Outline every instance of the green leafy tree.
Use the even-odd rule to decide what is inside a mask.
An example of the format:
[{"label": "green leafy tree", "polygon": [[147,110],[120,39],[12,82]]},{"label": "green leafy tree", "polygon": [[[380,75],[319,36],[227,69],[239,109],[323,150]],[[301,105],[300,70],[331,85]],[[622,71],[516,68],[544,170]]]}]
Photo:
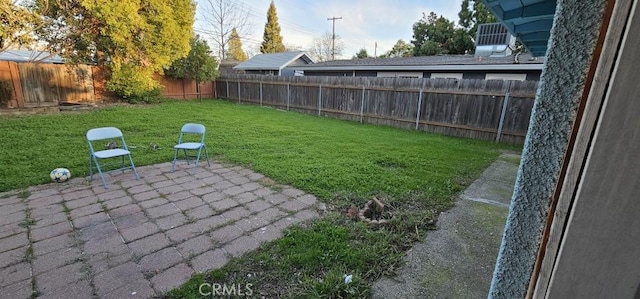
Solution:
[{"label": "green leafy tree", "polygon": [[473,15],[476,28],[478,24],[493,23],[498,21],[496,17],[490,12],[482,2],[478,0],[474,0],[473,3],[473,9],[474,11]]},{"label": "green leafy tree", "polygon": [[15,47],[22,47],[31,45],[34,41],[32,33],[40,24],[40,18],[37,13],[10,0],[0,0],[0,52],[6,51],[8,48]]},{"label": "green leafy tree", "polygon": [[449,53],[460,54],[464,54],[468,53],[473,52],[475,48],[475,44],[471,36],[465,29],[461,28],[456,28],[453,35],[448,41],[447,44],[447,49]]},{"label": "green leafy tree", "polygon": [[442,16],[438,17],[435,13],[431,12],[428,16],[424,15],[422,19],[413,24],[413,29],[414,33],[412,43],[415,46],[412,53],[416,56],[447,54],[466,54],[472,52],[475,47],[474,40],[478,24],[489,22],[495,22],[495,19],[481,2],[470,0],[463,0],[459,14],[458,24],[460,27],[456,28],[452,22]]},{"label": "green leafy tree", "polygon": [[459,19],[460,17],[458,24],[467,31],[467,34],[473,39],[475,39],[476,32],[479,24],[492,23],[497,22],[497,18],[492,14],[490,12],[482,2],[478,0],[463,0],[459,14],[458,12]]},{"label": "green leafy tree", "polygon": [[413,45],[409,43],[406,43],[403,39],[399,39],[394,45],[391,50],[390,50],[381,56],[384,57],[409,57],[413,55]]},{"label": "green leafy tree", "polygon": [[432,11],[428,16],[423,14],[423,17],[413,25],[413,40],[411,41],[414,46],[414,56],[422,56],[442,54],[462,54],[460,53],[451,53],[447,47],[449,41],[453,36],[455,31],[454,27],[454,23],[442,16],[438,16]]},{"label": "green leafy tree", "polygon": [[186,57],[177,60],[164,72],[169,76],[180,79],[188,79],[195,80],[198,97],[200,99],[200,88],[201,82],[213,80],[218,76],[218,63],[206,41],[200,39],[199,36],[195,36],[190,43],[191,49]]},{"label": "green leafy tree", "polygon": [[125,98],[133,98],[143,96],[159,88],[160,84],[153,78],[154,73],[160,73],[175,60],[187,55],[190,48],[189,44],[193,31],[195,4],[190,0],[149,0],[131,1],[109,0],[94,1],[78,0],[57,1],[53,0],[34,0],[34,7],[39,14],[43,16],[44,25],[37,31],[41,39],[47,42],[50,51],[59,54],[72,62],[81,63],[95,63],[106,71],[108,77],[107,88]]},{"label": "green leafy tree", "polygon": [[355,59],[359,59],[368,58],[370,57],[366,49],[365,48],[361,48],[354,56],[353,58]]},{"label": "green leafy tree", "polygon": [[414,48],[414,55],[415,53],[419,53],[421,54],[416,56],[431,56],[435,55],[446,54],[445,48],[444,50],[440,44],[434,41],[429,40],[427,41],[421,45],[419,49]]},{"label": "green leafy tree", "polygon": [[272,0],[267,13],[267,21],[265,25],[263,37],[263,41],[260,48],[260,53],[271,53],[284,52],[286,48],[285,48],[281,34],[281,29],[278,20],[275,4]]},{"label": "green leafy tree", "polygon": [[235,28],[233,28],[231,32],[229,41],[228,45],[229,49],[228,58],[238,61],[245,61],[247,60],[247,56],[245,52],[243,51],[242,47],[242,43],[238,34]]}]

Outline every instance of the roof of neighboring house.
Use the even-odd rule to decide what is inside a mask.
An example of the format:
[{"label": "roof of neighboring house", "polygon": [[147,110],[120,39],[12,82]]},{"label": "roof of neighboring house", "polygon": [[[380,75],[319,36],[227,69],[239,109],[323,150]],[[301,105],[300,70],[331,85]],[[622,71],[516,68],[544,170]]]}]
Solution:
[{"label": "roof of neighboring house", "polygon": [[468,70],[542,70],[543,59],[535,58],[528,54],[522,54],[517,56],[517,63],[515,55],[504,57],[485,57],[479,58],[472,55],[449,55],[427,56],[407,57],[385,58],[372,58],[330,61],[295,67],[296,69],[305,70],[459,70],[463,69]]},{"label": "roof of neighboring house", "polygon": [[219,63],[218,67],[220,74],[221,75],[232,74],[241,73],[241,71],[239,70],[234,70],[233,68],[241,63],[241,61],[233,60],[223,60]]},{"label": "roof of neighboring house", "polygon": [[233,68],[239,70],[280,70],[287,66],[301,57],[306,63],[313,63],[313,60],[303,51],[295,51],[293,52],[285,52],[265,54],[260,54],[253,57],[246,61],[241,63]]},{"label": "roof of neighboring house", "polygon": [[0,53],[0,60],[6,61],[23,62],[31,62],[54,63],[60,64],[64,63],[63,58],[57,55],[53,55],[48,52],[39,51],[23,50],[7,50]]}]

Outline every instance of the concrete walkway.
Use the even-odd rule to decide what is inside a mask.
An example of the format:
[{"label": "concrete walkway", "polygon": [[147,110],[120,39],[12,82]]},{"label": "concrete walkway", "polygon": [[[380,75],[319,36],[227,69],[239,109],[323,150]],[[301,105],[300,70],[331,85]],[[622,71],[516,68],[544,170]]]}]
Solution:
[{"label": "concrete walkway", "polygon": [[423,242],[416,245],[407,253],[406,263],[395,277],[384,277],[373,285],[373,298],[487,298],[488,293],[512,194],[520,158],[520,154],[503,154],[494,163],[483,172],[482,176],[468,187],[461,195],[454,208],[441,214],[438,220],[438,229],[428,233]]},{"label": "concrete walkway", "polygon": [[299,222],[319,217],[316,197],[287,186],[270,186],[270,180],[251,170],[212,163],[211,167],[200,166],[196,175],[183,163],[172,173],[170,163],[137,168],[142,178],[136,181],[131,171],[108,176],[107,183],[109,188],[105,190],[96,176],[91,184],[86,178],[75,178],[65,183],[29,187],[28,192],[0,194],[0,298],[30,298],[32,294],[46,298],[148,298],[161,295],[185,282],[196,272],[203,272],[224,266],[230,257],[236,257],[255,249],[262,243],[279,238],[286,227]]}]

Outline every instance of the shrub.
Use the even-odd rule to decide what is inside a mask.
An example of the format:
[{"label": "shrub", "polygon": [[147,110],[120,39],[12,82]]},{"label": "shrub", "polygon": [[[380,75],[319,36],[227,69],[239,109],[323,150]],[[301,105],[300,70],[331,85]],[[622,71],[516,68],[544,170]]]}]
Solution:
[{"label": "shrub", "polygon": [[124,99],[126,102],[134,104],[143,103],[151,103],[158,102],[162,97],[162,87],[153,77],[153,70],[143,68],[130,64],[114,64],[111,73],[111,77],[107,83],[107,89],[113,92]]},{"label": "shrub", "polygon": [[127,97],[123,97],[126,102],[133,104],[142,104],[159,103],[163,97],[163,93],[161,88],[156,88],[151,90],[138,93]]},{"label": "shrub", "polygon": [[11,100],[13,93],[13,88],[11,82],[6,80],[0,80],[0,106],[4,106]]}]

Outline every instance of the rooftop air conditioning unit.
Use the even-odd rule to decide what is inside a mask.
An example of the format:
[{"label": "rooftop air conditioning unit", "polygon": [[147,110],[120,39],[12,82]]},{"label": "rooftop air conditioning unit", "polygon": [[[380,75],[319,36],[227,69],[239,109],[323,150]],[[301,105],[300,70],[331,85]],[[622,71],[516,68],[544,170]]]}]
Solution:
[{"label": "rooftop air conditioning unit", "polygon": [[485,24],[479,24],[478,27],[476,37],[476,46],[475,57],[506,57],[512,55],[512,50],[515,46],[516,38],[510,34],[506,27],[499,23],[489,23]]}]

